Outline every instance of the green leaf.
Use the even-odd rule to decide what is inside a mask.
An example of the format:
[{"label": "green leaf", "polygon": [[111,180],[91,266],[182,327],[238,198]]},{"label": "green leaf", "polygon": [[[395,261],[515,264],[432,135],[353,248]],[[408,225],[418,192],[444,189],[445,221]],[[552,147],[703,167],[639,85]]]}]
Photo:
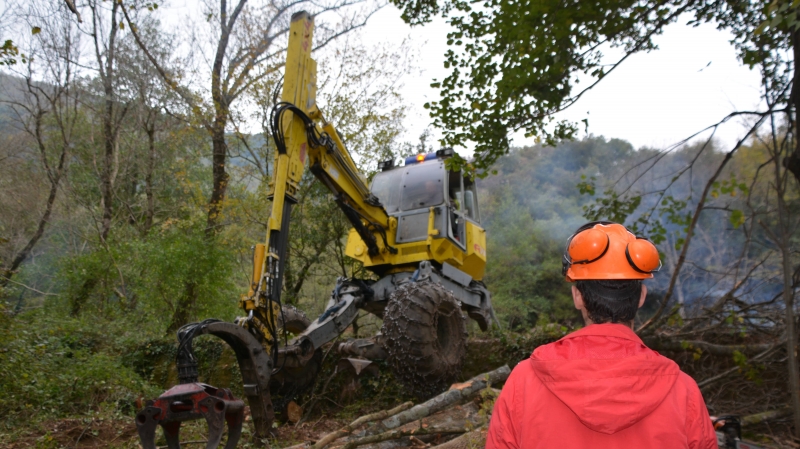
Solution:
[{"label": "green leaf", "polygon": [[749,190],[748,186],[743,182],[739,184],[739,190],[744,194],[748,194]]},{"label": "green leaf", "polygon": [[741,352],[737,350],[734,350],[733,355],[733,360],[737,365],[742,366],[746,365],[748,360],[746,356]]},{"label": "green leaf", "polygon": [[731,213],[730,221],[734,227],[735,228],[737,228],[741,225],[745,223],[745,217],[742,211],[737,209],[734,209]]},{"label": "green leaf", "polygon": [[35,35],[40,33],[41,32],[41,28],[37,26],[34,26],[31,31],[32,35]]}]

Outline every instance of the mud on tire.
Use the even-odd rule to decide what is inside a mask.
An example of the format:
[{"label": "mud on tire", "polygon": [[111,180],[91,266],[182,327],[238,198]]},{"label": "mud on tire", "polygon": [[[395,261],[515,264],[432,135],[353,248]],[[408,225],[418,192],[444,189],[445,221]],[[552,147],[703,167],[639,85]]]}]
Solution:
[{"label": "mud on tire", "polygon": [[452,294],[439,284],[429,281],[423,282],[409,282],[399,287],[390,297],[384,312],[382,331],[388,356],[387,360],[396,378],[408,388],[418,398],[428,398],[443,391],[455,381],[459,375],[466,355],[466,345],[467,335],[465,321],[460,309],[460,304]]},{"label": "mud on tire", "polygon": [[[308,392],[313,386],[321,368],[323,355],[319,348],[304,367],[300,368],[283,367],[269,379],[270,393],[274,406],[275,411],[280,415],[281,419],[286,420],[285,413],[286,407],[290,401]],[[286,305],[282,307],[282,314],[278,316],[279,336],[283,345],[283,328],[290,334],[300,334],[311,324],[311,320],[301,311],[293,306]]]}]

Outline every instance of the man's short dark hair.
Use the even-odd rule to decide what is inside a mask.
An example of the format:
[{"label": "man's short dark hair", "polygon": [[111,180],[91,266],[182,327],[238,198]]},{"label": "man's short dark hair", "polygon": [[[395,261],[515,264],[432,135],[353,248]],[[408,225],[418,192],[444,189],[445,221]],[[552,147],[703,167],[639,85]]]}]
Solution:
[{"label": "man's short dark hair", "polygon": [[582,295],[586,311],[590,319],[596,324],[607,323],[627,323],[632,322],[637,312],[639,300],[641,296],[642,280],[578,280],[575,285]]}]

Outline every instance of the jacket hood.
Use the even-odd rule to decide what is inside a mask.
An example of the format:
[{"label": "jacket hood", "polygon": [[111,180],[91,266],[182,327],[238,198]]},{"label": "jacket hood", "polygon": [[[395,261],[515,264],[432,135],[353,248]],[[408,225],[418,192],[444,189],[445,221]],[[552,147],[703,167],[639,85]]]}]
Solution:
[{"label": "jacket hood", "polygon": [[606,434],[614,434],[632,425],[646,417],[658,407],[676,382],[680,372],[677,364],[645,346],[642,341],[629,327],[619,324],[594,324],[575,332],[554,343],[539,347],[532,353],[531,360],[534,371],[543,384],[560,400],[572,410],[582,423],[592,430]]}]

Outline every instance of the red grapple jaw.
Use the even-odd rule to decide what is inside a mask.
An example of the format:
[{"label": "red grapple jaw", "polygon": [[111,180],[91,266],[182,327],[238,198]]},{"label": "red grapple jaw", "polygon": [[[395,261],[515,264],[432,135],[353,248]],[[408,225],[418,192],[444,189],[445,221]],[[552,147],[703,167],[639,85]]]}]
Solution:
[{"label": "red grapple jaw", "polygon": [[225,422],[228,426],[228,438],[224,449],[234,449],[240,439],[244,416],[244,402],[235,398],[228,389],[220,389],[201,383],[191,383],[178,385],[167,391],[137,414],[136,423],[143,449],[156,449],[156,429],[159,425],[163,428],[166,441],[169,449],[181,449],[179,437],[181,422],[202,419],[206,420],[209,430],[206,449],[216,449],[221,442]]}]

